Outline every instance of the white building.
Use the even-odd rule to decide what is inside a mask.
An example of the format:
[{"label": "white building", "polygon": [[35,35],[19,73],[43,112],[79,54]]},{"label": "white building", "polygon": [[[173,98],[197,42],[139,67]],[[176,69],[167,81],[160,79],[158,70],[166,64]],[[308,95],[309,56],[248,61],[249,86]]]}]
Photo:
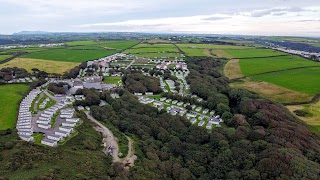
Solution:
[{"label": "white building", "polygon": [[44,139],[41,141],[41,145],[42,144],[52,147],[56,147],[57,145],[57,141],[52,140],[48,139]]}]

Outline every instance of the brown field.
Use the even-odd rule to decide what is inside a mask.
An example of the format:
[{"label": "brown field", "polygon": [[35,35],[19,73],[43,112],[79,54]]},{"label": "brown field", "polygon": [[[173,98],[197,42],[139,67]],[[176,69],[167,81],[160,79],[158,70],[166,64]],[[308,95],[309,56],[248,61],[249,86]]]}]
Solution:
[{"label": "brown field", "polygon": [[233,59],[229,61],[228,61],[225,66],[224,68],[224,72],[225,76],[229,78],[230,79],[240,78],[243,77],[239,64],[239,60],[237,59]]},{"label": "brown field", "polygon": [[215,50],[212,50],[212,53],[218,57],[223,58],[232,58],[232,56],[227,53],[223,50],[217,50],[219,49]]},{"label": "brown field", "polygon": [[210,49],[204,49],[203,52],[206,56],[211,57],[217,57],[212,54]]},{"label": "brown field", "polygon": [[32,72],[31,68],[37,68],[40,70],[47,71],[45,72],[52,73],[57,73],[61,74],[67,71],[80,64],[81,63],[67,62],[56,61],[44,60],[37,59],[23,58],[17,58],[3,64],[0,64],[0,68],[9,67],[17,67],[26,69],[28,72]]},{"label": "brown field", "polygon": [[271,99],[275,101],[283,103],[294,102],[302,102],[311,100],[313,97],[313,95],[305,94],[297,92],[269,83],[266,82],[250,81],[250,79],[247,79],[243,81],[245,82],[231,84],[231,86],[236,87],[242,87],[250,91],[257,93],[266,98]]}]

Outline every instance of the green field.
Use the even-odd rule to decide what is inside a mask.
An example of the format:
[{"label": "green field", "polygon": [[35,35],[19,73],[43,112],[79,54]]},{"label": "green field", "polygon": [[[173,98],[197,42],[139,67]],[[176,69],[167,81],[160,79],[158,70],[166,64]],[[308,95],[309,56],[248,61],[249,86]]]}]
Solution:
[{"label": "green field", "polygon": [[132,48],[132,49],[139,48],[177,48],[172,44],[139,44],[133,47]]},{"label": "green field", "polygon": [[13,56],[9,55],[0,55],[0,61],[2,61]]},{"label": "green field", "polygon": [[78,48],[113,48],[119,50],[123,50],[131,47],[139,43],[139,41],[76,41],[74,42],[70,42],[66,43],[69,47]]},{"label": "green field", "polygon": [[178,53],[180,51],[175,47],[158,47],[160,48],[154,47],[156,48],[134,48],[126,50],[125,53],[137,54],[138,53],[156,53],[160,52],[161,53],[170,52],[174,52]]},{"label": "green field", "polygon": [[319,84],[320,80],[320,66],[319,68],[315,67],[316,68],[308,68],[293,70],[284,71],[267,74],[254,76],[252,77],[254,80],[263,81],[275,84],[295,91],[308,94],[316,94],[320,93],[320,88]]},{"label": "green field", "polygon": [[119,51],[113,50],[81,50],[61,49],[56,49],[52,50],[48,50],[46,51],[37,52],[23,56],[25,58],[37,59],[48,60],[58,61],[73,62],[83,62],[88,60],[92,60],[100,58],[114,54],[118,52]]},{"label": "green field", "polygon": [[118,82],[122,80],[122,77],[116,76],[105,76],[103,82],[107,84],[114,84],[118,85]]},{"label": "green field", "polygon": [[17,84],[13,85],[1,85],[0,88],[0,130],[4,130],[10,128],[14,128],[16,122],[17,114],[19,106],[19,103],[23,98],[25,94],[29,89],[29,86],[20,84]]},{"label": "green field", "polygon": [[223,51],[229,54],[234,58],[245,58],[262,57],[276,56],[283,55],[288,55],[285,53],[281,52],[270,49],[250,49],[236,50],[232,50],[228,49]]},{"label": "green field", "polygon": [[302,58],[298,56],[289,55],[287,56],[272,57],[266,58],[261,58],[245,59],[241,59],[240,61],[240,65],[241,71],[244,76],[248,76],[261,73],[273,71],[281,70],[300,67],[311,66],[320,66],[320,63],[319,63]]},{"label": "green field", "polygon": [[184,48],[199,49],[241,49],[239,50],[244,49],[250,49],[253,47],[241,46],[225,45],[208,44],[178,44],[176,45],[180,48]]},{"label": "green field", "polygon": [[209,56],[209,53],[208,49],[204,49],[194,48],[185,47],[180,49],[188,56]]}]

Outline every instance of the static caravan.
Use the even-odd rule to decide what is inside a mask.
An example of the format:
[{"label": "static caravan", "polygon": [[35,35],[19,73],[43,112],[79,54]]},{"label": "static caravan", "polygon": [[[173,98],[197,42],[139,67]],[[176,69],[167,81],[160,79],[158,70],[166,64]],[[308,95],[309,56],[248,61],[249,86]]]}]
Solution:
[{"label": "static caravan", "polygon": [[62,123],[62,126],[69,127],[75,127],[76,125],[76,123],[74,122],[66,122]]},{"label": "static caravan", "polygon": [[42,144],[52,147],[56,147],[57,145],[57,141],[52,140],[48,139],[44,139],[41,141],[41,145]]},{"label": "static caravan", "polygon": [[63,139],[63,137],[59,135],[48,135],[47,138],[51,140],[58,141],[64,140]]}]

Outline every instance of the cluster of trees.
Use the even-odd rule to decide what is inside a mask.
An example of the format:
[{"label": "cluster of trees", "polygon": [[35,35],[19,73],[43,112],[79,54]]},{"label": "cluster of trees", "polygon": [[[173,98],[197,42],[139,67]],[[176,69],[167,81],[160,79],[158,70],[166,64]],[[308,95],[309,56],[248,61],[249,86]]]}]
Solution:
[{"label": "cluster of trees", "polygon": [[127,74],[123,76],[122,81],[124,82],[125,88],[129,91],[133,93],[143,93],[148,92],[161,93],[162,91],[160,87],[160,83],[158,79],[153,77],[145,76],[140,72],[133,71],[129,74]]},{"label": "cluster of trees", "polygon": [[99,105],[100,103],[100,94],[94,89],[78,89],[76,92],[77,95],[84,95],[86,97],[85,100],[79,101],[78,100],[74,102],[74,106],[81,106],[85,107],[86,106]]},{"label": "cluster of trees", "polygon": [[55,94],[65,94],[67,89],[71,88],[69,87],[71,86],[67,83],[59,82],[61,83],[50,83],[48,87],[48,90],[54,93]]},{"label": "cluster of trees", "polygon": [[30,75],[25,69],[16,67],[10,68],[12,67],[8,67],[0,69],[0,79],[3,79],[5,81],[9,81],[13,79],[14,77],[17,78],[22,78],[29,77]]},{"label": "cluster of trees", "polygon": [[284,47],[288,47],[287,48],[296,50],[309,52],[313,53],[317,53],[320,52],[320,47],[313,46],[309,44],[305,43],[292,42],[288,41],[271,41],[271,43]]},{"label": "cluster of trees", "polygon": [[159,112],[151,106],[139,104],[137,98],[127,92],[122,93],[120,99],[112,99],[107,92],[99,96],[108,103],[104,106],[91,106],[91,112],[96,119],[112,124],[124,133],[133,134],[137,140],[136,152],[139,160],[129,174],[118,164],[113,165],[108,174],[111,178],[158,179],[274,179],[278,178],[287,179],[320,179],[320,145],[319,136],[313,134],[281,105],[262,98],[246,90],[228,87],[228,79],[218,75],[223,63],[211,58],[200,57],[188,59],[191,72],[189,82],[203,87],[195,87],[192,91],[214,105],[218,111],[229,113],[230,118],[226,118],[226,128],[214,128],[210,134],[202,128],[190,125],[190,122],[181,117],[169,115],[163,111]]},{"label": "cluster of trees", "polygon": [[85,69],[87,67],[87,63],[85,62],[81,63],[80,65],[73,68],[68,72],[66,72],[63,74],[63,78],[65,79],[69,79],[76,78],[78,75],[80,71],[80,69]]}]

